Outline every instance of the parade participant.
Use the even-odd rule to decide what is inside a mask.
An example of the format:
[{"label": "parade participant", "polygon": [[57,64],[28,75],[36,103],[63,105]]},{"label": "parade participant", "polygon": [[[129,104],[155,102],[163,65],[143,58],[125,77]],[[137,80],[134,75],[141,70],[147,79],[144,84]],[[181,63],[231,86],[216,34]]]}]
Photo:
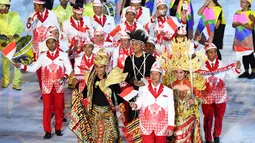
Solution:
[{"label": "parade participant", "polygon": [[[128,7],[130,4],[130,0],[123,0],[123,8],[126,7]],[[141,0],[141,5],[144,6],[145,5],[145,1],[147,0]]]},{"label": "parade participant", "polygon": [[174,95],[175,113],[175,124],[174,137],[172,138],[172,142],[186,143],[187,142],[202,143],[202,140],[200,132],[200,115],[199,106],[202,101],[202,97],[201,90],[205,90],[205,84],[206,80],[202,76],[198,74],[194,74],[194,71],[199,70],[205,59],[202,53],[197,52],[196,54],[197,56],[192,60],[189,55],[190,45],[190,41],[187,40],[180,43],[174,42],[172,45],[172,57],[170,65],[171,65],[171,71],[173,71],[172,78],[171,76],[172,81],[169,87],[172,87]]},{"label": "parade participant", "polygon": [[[11,5],[9,0],[3,0],[1,1],[0,2],[0,25],[1,29],[0,30],[0,34],[2,34],[8,37],[8,41],[1,41],[0,44],[0,49],[4,48],[8,43],[9,42],[20,37],[18,36],[24,31],[24,27],[20,17],[17,12],[10,12],[9,10]],[[9,84],[10,80],[10,61],[4,56],[2,56],[2,72],[3,76],[2,81],[3,82],[2,86],[3,88],[7,88]],[[21,90],[20,84],[22,76],[21,72],[15,67],[14,68],[13,87],[13,89],[17,90]]]},{"label": "parade participant", "polygon": [[[222,123],[224,115],[226,108],[226,103],[229,99],[227,93],[227,91],[224,80],[226,74],[236,75],[240,73],[240,61],[236,64],[234,63],[227,66],[224,65],[217,57],[217,48],[213,43],[209,43],[209,44],[205,46],[206,54],[208,58],[204,65],[201,69],[208,72],[203,76],[205,77],[207,81],[206,85],[206,89],[202,92],[204,100],[203,104],[202,105],[202,109],[204,116],[204,127],[205,137],[206,143],[211,143],[212,141],[212,136],[213,120],[215,117],[214,128],[213,136],[214,138],[214,143],[220,143],[220,137],[222,129]],[[224,67],[225,71],[223,71],[219,69],[223,69]],[[232,69],[234,70],[229,70]]]},{"label": "parade participant", "polygon": [[[56,26],[52,25],[53,26],[49,26],[47,29],[46,35],[47,33],[47,35],[51,35],[55,37],[57,40],[57,46],[56,44],[57,48],[56,46],[57,50],[58,50],[62,52],[66,52],[67,54],[68,48],[69,50],[68,44],[66,40],[60,39],[59,30]],[[39,52],[40,54],[43,53],[47,52],[49,50],[46,44],[47,40],[44,41],[39,43]],[[63,118],[63,122],[66,122],[67,121],[66,118]],[[41,99],[42,101],[42,97],[41,95]],[[53,113],[52,116],[54,115]]]},{"label": "parade participant", "polygon": [[78,88],[80,92],[84,89],[85,85],[85,81],[84,78],[85,74],[90,72],[92,69],[94,65],[94,55],[92,51],[93,51],[94,45],[92,41],[90,39],[86,38],[84,41],[83,46],[83,53],[75,57],[74,72],[74,77],[73,82],[75,86],[77,83],[79,88]]},{"label": "parade participant", "polygon": [[184,25],[187,31],[188,36],[186,36],[190,39],[194,38],[193,37],[193,33],[194,19],[194,14],[192,6],[191,0],[171,0],[170,5],[170,15],[176,17],[181,24],[182,25]]},{"label": "parade participant", "polygon": [[[148,54],[143,51],[145,46],[145,44],[148,38],[146,34],[143,30],[138,30],[131,34],[132,46],[133,50],[133,54],[127,57],[125,61],[124,70],[123,72],[126,73],[127,71],[128,75],[125,81],[129,84],[129,85],[134,87],[134,89],[138,90],[138,88],[145,85],[143,81],[141,80],[142,78],[144,79],[150,76],[150,70],[152,65],[155,61],[155,59],[152,55]],[[127,118],[126,122],[127,124],[139,116],[136,115],[138,115],[136,111],[132,111],[130,106],[126,107],[128,113],[127,114],[126,118]],[[134,101],[134,99],[130,100],[133,101]]]},{"label": "parade participant", "polygon": [[33,63],[33,64],[28,66],[17,63],[16,66],[24,71],[31,72],[36,72],[40,67],[42,72],[42,84],[43,106],[43,126],[45,133],[44,139],[49,139],[52,137],[51,133],[52,129],[51,126],[52,104],[53,103],[55,115],[56,124],[55,125],[55,132],[57,136],[62,136],[61,130],[63,122],[64,114],[64,83],[70,74],[72,70],[70,62],[67,53],[62,52],[57,49],[57,39],[51,34],[47,36],[46,44],[49,49],[47,52],[43,53],[39,56],[38,60]]},{"label": "parade participant", "polygon": [[99,143],[107,143],[105,142],[117,143],[121,142],[121,138],[118,125],[116,114],[115,103],[117,98],[117,101],[120,106],[123,100],[118,94],[120,93],[120,88],[118,84],[126,79],[127,74],[124,73],[118,68],[113,69],[107,76],[106,67],[109,61],[108,60],[109,58],[102,48],[96,55],[94,61],[94,67],[86,79],[85,77],[86,85],[83,91],[83,96],[86,110],[90,113],[88,117],[90,121],[91,131],[93,141]]},{"label": "parade participant", "polygon": [[[61,51],[62,52],[68,52],[69,49],[68,44],[66,40],[62,39],[61,38],[59,30],[55,25],[52,25],[48,27],[46,31],[48,31],[44,34],[52,34],[57,40],[57,49]],[[48,51],[48,49],[46,45],[46,40],[43,40],[45,41],[39,43],[39,53],[42,53]]]},{"label": "parade participant", "polygon": [[142,143],[166,143],[166,136],[173,136],[175,113],[174,109],[173,90],[165,86],[161,82],[162,77],[164,72],[159,62],[156,61],[152,66],[150,76],[150,82],[148,86],[144,86],[139,88],[138,96],[137,101],[129,103],[133,110],[140,110],[139,121],[140,119],[140,129],[142,133]]},{"label": "parade participant", "polygon": [[103,8],[103,3],[99,0],[94,0],[93,2],[93,6],[94,14],[95,14],[92,19],[92,24],[94,29],[97,29],[99,25],[100,26],[103,27],[103,30],[105,34],[109,34],[115,27],[115,22],[113,17],[111,16],[110,16],[103,14],[104,6]]},{"label": "parade participant", "polygon": [[104,50],[108,55],[109,59],[109,63],[106,68],[107,73],[110,72],[113,67],[113,52],[116,47],[117,47],[117,43],[107,42],[106,43],[105,38],[106,34],[104,32],[102,27],[101,26],[97,26],[99,27],[94,31],[94,37],[93,42],[94,40],[94,46],[93,53],[97,54],[96,53],[101,49],[104,48]]},{"label": "parade participant", "polygon": [[120,24],[110,32],[107,39],[110,39],[110,41],[115,41],[113,40],[118,39],[116,35],[121,31],[126,31],[124,32],[130,33],[134,32],[139,29],[144,30],[144,27],[139,23],[135,21],[135,19],[136,11],[134,7],[130,7],[126,9],[125,18],[126,16],[126,21]]},{"label": "parade participant", "polygon": [[[57,17],[55,13],[45,8],[45,0],[34,0],[34,10],[36,11],[31,14],[33,15],[29,17],[26,24],[26,27],[28,31],[33,31],[33,46],[34,60],[36,61],[38,58],[40,53],[39,52],[39,43],[44,41],[46,39],[45,34],[47,29],[50,25],[54,25],[58,27],[59,28],[58,18]],[[41,81],[41,71],[40,69],[35,73],[37,73],[38,81],[40,86],[40,90],[42,88]]]},{"label": "parade participant", "polygon": [[[179,28],[178,26],[177,33],[177,34],[175,38],[176,41],[174,42],[180,43],[184,42],[188,40],[187,36],[187,32],[185,27],[184,26],[180,26]],[[198,46],[198,41],[191,41],[190,44],[189,54],[191,57],[195,57],[195,50]],[[171,52],[171,49],[170,50]]]},{"label": "parade participant", "polygon": [[135,18],[137,23],[139,23],[144,26],[144,25],[148,23],[150,19],[150,10],[147,8],[143,6],[141,6],[141,0],[131,0],[131,2],[130,6],[129,6],[123,9],[121,19],[121,23],[125,21],[126,21],[126,16],[125,16],[127,8],[128,10],[129,8],[130,7],[134,7],[136,10],[136,14]]},{"label": "parade participant", "polygon": [[55,12],[58,18],[60,25],[61,29],[62,27],[62,25],[65,20],[69,19],[72,15],[72,6],[68,5],[68,0],[58,0],[60,1],[60,5],[59,5],[53,9],[53,12]]},{"label": "parade participant", "polygon": [[206,29],[209,34],[208,36],[209,38],[202,36],[200,43],[208,42],[213,43],[217,46],[218,50],[217,51],[218,59],[222,59],[220,51],[220,49],[223,49],[223,43],[225,27],[226,23],[223,10],[221,6],[218,1],[219,0],[206,0],[204,5],[199,9],[198,13],[201,17],[199,22],[197,28],[194,39],[202,33]]},{"label": "parade participant", "polygon": [[147,43],[146,41],[144,52],[151,55],[156,59],[161,55],[157,52],[157,51],[155,43],[153,39],[152,38],[148,38]]},{"label": "parade participant", "polygon": [[[251,6],[252,0],[240,0],[240,3],[242,10],[238,10],[235,14],[233,24],[232,22],[232,27],[235,28],[235,36],[233,45],[233,49],[237,54],[238,57],[241,61],[241,57],[242,59],[243,64],[245,71],[245,72],[240,75],[239,78],[245,78],[254,79],[255,77],[255,65],[254,48],[255,43],[254,42],[254,27],[252,24],[252,22],[248,17],[254,13],[255,12],[251,10]],[[250,74],[249,75],[249,70],[251,66],[252,73]]]},{"label": "parade participant", "polygon": [[124,31],[122,31],[118,33],[122,36],[120,36],[121,40],[120,38],[120,45],[116,48],[114,49],[113,58],[113,67],[119,66],[118,67],[123,70],[124,68],[126,58],[132,54],[133,52],[130,41],[130,35],[129,35]]},{"label": "parade participant", "polygon": [[[64,37],[64,38],[68,40],[70,51],[69,49],[70,60],[73,67],[74,65],[74,57],[82,51],[80,47],[81,47],[83,38],[91,38],[93,35],[93,29],[90,18],[82,15],[84,10],[82,5],[78,4],[75,4],[73,7],[73,15],[67,20],[63,22],[63,26],[62,26]],[[73,82],[72,84],[73,78],[73,71],[69,79],[69,83],[68,87],[71,89],[75,88],[74,87]]]},{"label": "parade participant", "polygon": [[156,5],[157,9],[155,13],[151,18],[149,22],[146,24],[145,29],[148,29],[146,30],[154,32],[154,35],[155,43],[160,46],[158,46],[160,53],[164,52],[167,50],[169,50],[169,43],[172,38],[173,37],[178,25],[179,25],[178,19],[174,17],[167,16],[167,13],[168,7],[165,1],[163,0],[159,0]]},{"label": "parade participant", "polygon": [[89,38],[93,37],[93,27],[91,21],[89,17],[82,16],[84,10],[82,5],[78,4],[75,4],[73,7],[73,15],[67,20],[63,22],[63,28],[64,38],[68,39],[69,45],[70,43],[70,48],[76,47],[78,43],[76,41],[80,39],[81,38]]}]

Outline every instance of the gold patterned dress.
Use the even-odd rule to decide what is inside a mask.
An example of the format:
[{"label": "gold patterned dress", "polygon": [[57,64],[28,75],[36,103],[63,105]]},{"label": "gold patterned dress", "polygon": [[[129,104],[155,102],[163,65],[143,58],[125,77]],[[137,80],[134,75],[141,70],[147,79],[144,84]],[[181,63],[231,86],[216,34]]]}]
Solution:
[{"label": "gold patterned dress", "polygon": [[[199,112],[199,103],[200,99],[198,97],[200,96],[193,97],[192,94],[191,88],[182,90],[183,89],[177,89],[179,88],[175,86],[181,84],[188,86],[186,87],[191,87],[188,79],[181,81],[182,83],[179,81],[174,82],[173,90],[174,94],[175,110],[175,122],[174,137],[172,141],[170,142],[179,143],[202,143],[202,141],[200,131],[200,122],[199,117],[200,119]],[[190,99],[195,99],[195,104],[190,105],[189,102]],[[197,90],[194,90],[194,94],[198,94]]]}]

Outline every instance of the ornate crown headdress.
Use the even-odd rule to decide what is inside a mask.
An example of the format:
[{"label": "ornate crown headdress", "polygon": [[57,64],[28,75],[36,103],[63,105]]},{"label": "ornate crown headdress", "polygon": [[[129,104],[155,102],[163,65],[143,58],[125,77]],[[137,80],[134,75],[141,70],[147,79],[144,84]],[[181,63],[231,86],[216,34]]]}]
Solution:
[{"label": "ornate crown headdress", "polygon": [[94,64],[99,65],[107,65],[109,61],[109,59],[107,53],[105,53],[104,48],[101,48],[96,55],[94,59]]},{"label": "ornate crown headdress", "polygon": [[171,41],[172,49],[172,58],[170,64],[170,68],[173,72],[173,70],[178,70],[178,69],[192,72],[198,70],[206,60],[206,56],[201,53],[200,51],[196,51],[195,56],[196,54],[196,57],[192,59],[190,53],[190,40],[186,39],[182,42],[175,42],[176,40],[174,39],[172,43]]}]

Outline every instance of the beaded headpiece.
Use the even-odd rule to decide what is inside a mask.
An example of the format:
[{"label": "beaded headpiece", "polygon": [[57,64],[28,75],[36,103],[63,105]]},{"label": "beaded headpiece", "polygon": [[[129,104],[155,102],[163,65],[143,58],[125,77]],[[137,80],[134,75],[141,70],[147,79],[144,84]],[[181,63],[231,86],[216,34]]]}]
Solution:
[{"label": "beaded headpiece", "polygon": [[198,70],[206,60],[206,56],[201,53],[200,51],[196,51],[196,57],[192,59],[191,60],[190,51],[190,40],[186,39],[185,41],[181,42],[175,42],[176,40],[174,39],[172,43],[171,41],[172,49],[172,58],[170,64],[170,69],[173,70],[177,70],[194,71]]}]

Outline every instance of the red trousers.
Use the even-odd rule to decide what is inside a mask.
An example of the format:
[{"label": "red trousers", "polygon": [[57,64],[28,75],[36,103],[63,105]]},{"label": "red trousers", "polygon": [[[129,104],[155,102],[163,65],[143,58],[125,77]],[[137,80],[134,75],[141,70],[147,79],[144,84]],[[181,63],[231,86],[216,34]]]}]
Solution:
[{"label": "red trousers", "polygon": [[[55,130],[61,130],[63,122],[64,114],[64,93],[56,93],[56,91],[54,87],[53,86],[51,93],[49,94],[43,94],[43,123],[44,131],[47,132],[51,132],[52,130],[51,125],[51,121],[52,109],[54,109],[55,115],[55,119],[56,123],[55,126]],[[54,108],[51,107],[54,106]]]},{"label": "red trousers", "polygon": [[142,143],[166,143],[166,136],[156,136],[154,132],[153,132],[149,135],[142,135]]},{"label": "red trousers", "polygon": [[202,109],[204,116],[204,124],[205,140],[211,142],[212,140],[212,126],[213,120],[215,117],[214,130],[213,136],[218,138],[221,134],[222,130],[222,123],[226,107],[226,103],[217,104],[213,103],[214,104],[202,104]]}]

